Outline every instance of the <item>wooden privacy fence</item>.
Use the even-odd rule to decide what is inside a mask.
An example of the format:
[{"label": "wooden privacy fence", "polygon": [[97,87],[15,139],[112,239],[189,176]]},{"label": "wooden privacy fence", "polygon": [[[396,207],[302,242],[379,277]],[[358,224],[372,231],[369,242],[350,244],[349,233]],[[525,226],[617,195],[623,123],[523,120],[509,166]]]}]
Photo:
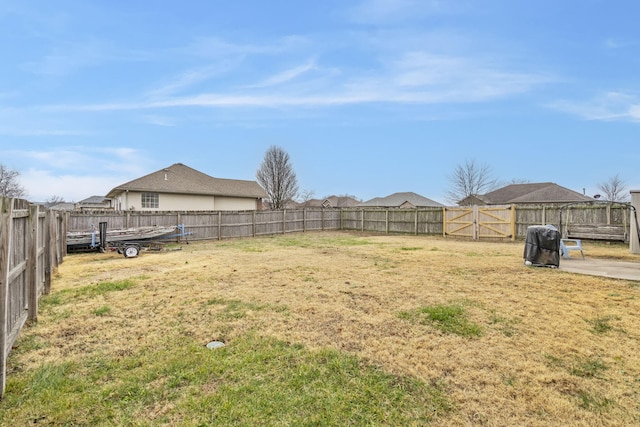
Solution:
[{"label": "wooden privacy fence", "polygon": [[43,293],[49,293],[52,270],[60,264],[66,252],[66,223],[64,215],[20,199],[0,197],[0,399],[4,396],[6,384],[6,359],[26,320],[37,320],[38,300]]},{"label": "wooden privacy fence", "polygon": [[334,209],[308,208],[271,211],[159,212],[126,211],[72,212],[69,218],[69,231],[89,230],[100,222],[107,222],[109,228],[126,228],[155,225],[164,226],[184,224],[190,240],[204,240],[279,234],[292,232],[334,230],[349,230],[378,233],[395,233],[421,235],[439,235],[474,239],[511,240],[526,237],[527,226],[551,224],[564,229],[581,225],[599,228],[610,226],[619,230],[623,241],[629,232],[629,207],[625,205],[600,203],[592,205],[524,205],[429,208],[409,209],[352,208]]},{"label": "wooden privacy fence", "polygon": [[73,212],[69,214],[68,225],[69,231],[83,231],[88,230],[102,222],[107,222],[108,229],[119,229],[146,226],[169,226],[181,224],[185,224],[185,231],[191,233],[187,240],[206,240],[281,234],[293,232],[336,230],[340,230],[340,211],[327,209],[300,209],[298,210],[251,211],[214,211],[150,212],[127,211]]}]

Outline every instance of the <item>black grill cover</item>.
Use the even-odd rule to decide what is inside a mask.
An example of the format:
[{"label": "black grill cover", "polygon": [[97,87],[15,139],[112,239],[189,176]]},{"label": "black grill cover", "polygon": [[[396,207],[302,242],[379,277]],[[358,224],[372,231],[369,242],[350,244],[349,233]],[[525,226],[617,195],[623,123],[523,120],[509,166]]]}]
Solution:
[{"label": "black grill cover", "polygon": [[544,226],[528,226],[524,252],[524,256],[525,264],[537,266],[558,267],[560,260],[560,233],[554,226],[550,225]]}]

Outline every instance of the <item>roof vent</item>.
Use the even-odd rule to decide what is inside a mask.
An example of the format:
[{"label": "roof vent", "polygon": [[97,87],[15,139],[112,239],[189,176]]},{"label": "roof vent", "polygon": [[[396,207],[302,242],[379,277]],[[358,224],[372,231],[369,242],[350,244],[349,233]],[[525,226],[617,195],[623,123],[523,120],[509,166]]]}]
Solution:
[{"label": "roof vent", "polygon": [[168,175],[165,171],[164,178],[164,180],[167,181],[168,179]]}]

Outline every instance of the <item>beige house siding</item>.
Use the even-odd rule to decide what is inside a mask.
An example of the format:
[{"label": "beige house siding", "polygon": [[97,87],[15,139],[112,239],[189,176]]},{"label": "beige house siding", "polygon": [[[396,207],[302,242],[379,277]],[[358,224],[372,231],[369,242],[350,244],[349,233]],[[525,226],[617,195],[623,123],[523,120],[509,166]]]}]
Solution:
[{"label": "beige house siding", "polygon": [[240,198],[217,196],[215,200],[215,210],[235,211],[248,210],[257,210],[259,206],[258,205],[258,200],[256,199]]},{"label": "beige house siding", "polygon": [[223,196],[197,195],[174,194],[168,193],[158,193],[159,197],[158,208],[142,208],[142,192],[132,191],[128,191],[120,194],[116,199],[116,210],[162,211],[200,211],[223,210],[253,210],[257,209],[257,199],[227,197]]}]

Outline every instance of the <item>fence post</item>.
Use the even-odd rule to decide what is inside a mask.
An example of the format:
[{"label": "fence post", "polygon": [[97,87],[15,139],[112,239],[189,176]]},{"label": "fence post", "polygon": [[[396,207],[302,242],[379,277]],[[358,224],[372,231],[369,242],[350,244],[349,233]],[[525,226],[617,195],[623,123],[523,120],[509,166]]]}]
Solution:
[{"label": "fence post", "polygon": [[0,400],[4,395],[6,384],[6,371],[7,341],[9,331],[7,329],[8,293],[9,266],[9,248],[11,244],[12,236],[12,221],[13,199],[0,197],[0,298]]},{"label": "fence post", "polygon": [[[516,225],[516,208],[515,204],[511,204],[511,240],[514,241],[516,240],[516,234],[517,230]],[[543,216],[545,215],[544,212],[544,206],[543,209]]]},{"label": "fence post", "polygon": [[386,209],[385,212],[385,233],[388,234],[389,234],[389,209]]},{"label": "fence post", "polygon": [[221,220],[222,216],[221,215],[221,211],[218,211],[218,240],[221,240],[222,238],[222,232],[221,234],[222,227]]},{"label": "fence post", "polygon": [[33,320],[37,320],[38,302],[38,282],[39,278],[37,257],[38,247],[38,230],[39,226],[38,221],[39,206],[32,203],[29,207],[29,214],[27,218],[26,242],[27,256],[26,276],[28,293],[28,319]]},{"label": "fence post", "polygon": [[479,238],[479,220],[478,222],[479,216],[479,207],[478,205],[474,205],[473,210],[473,240],[478,240]]},{"label": "fence post", "polygon": [[446,237],[447,231],[447,218],[446,207],[444,207],[442,208],[443,216],[443,237]]},{"label": "fence post", "polygon": [[640,224],[638,224],[638,220],[640,215],[637,210],[640,210],[640,190],[635,190],[630,192],[631,194],[631,203],[633,207],[631,210],[630,243],[630,252],[634,254],[640,254]]},{"label": "fence post", "polygon": [[418,209],[416,206],[415,213],[415,235],[418,235]]},{"label": "fence post", "polygon": [[[56,267],[59,265],[67,254],[66,235],[67,235],[70,213],[60,214],[58,217],[59,226],[57,229],[56,233],[59,239],[60,245],[60,251],[58,252],[60,255],[56,260]],[[58,247],[57,243],[55,247]],[[58,242],[58,240],[55,241]]]},{"label": "fence post", "polygon": [[282,221],[282,225],[283,231],[282,229],[282,234],[285,234],[286,230],[286,209],[283,209]]},{"label": "fence post", "polygon": [[46,294],[50,293],[52,268],[53,262],[52,251],[56,244],[53,236],[54,215],[52,210],[48,210],[46,213],[44,229],[45,252],[44,269],[45,267],[44,276],[44,288],[43,292]]},{"label": "fence post", "polygon": [[257,227],[256,223],[257,219],[257,213],[255,209],[252,214],[252,237],[256,237],[256,231]]}]

